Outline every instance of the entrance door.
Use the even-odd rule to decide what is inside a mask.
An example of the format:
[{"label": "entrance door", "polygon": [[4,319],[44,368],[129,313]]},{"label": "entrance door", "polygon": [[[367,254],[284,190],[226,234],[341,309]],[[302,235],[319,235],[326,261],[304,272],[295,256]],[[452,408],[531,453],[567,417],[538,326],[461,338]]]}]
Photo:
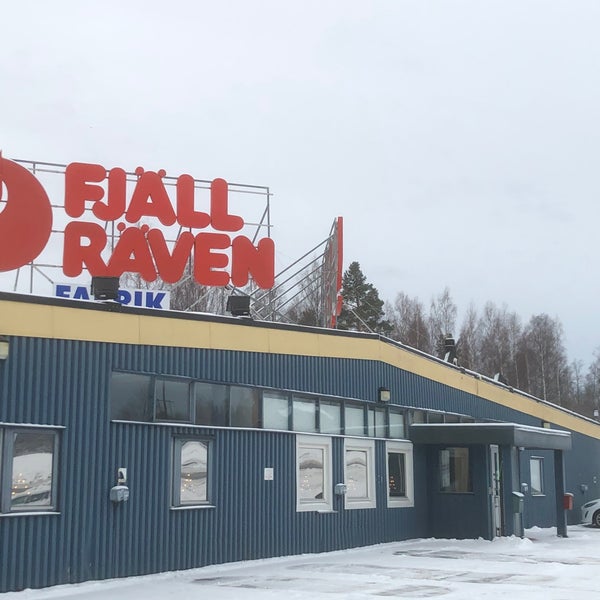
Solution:
[{"label": "entrance door", "polygon": [[490,445],[490,494],[492,522],[492,537],[502,536],[502,520],[501,497],[501,466],[499,449],[498,445]]}]

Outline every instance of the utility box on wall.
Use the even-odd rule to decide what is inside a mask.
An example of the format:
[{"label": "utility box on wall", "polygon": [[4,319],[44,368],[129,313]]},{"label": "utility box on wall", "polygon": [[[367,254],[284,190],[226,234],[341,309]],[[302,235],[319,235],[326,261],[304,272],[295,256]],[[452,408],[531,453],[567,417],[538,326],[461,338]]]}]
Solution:
[{"label": "utility box on wall", "polygon": [[512,512],[515,514],[522,514],[524,505],[524,494],[518,492],[512,491]]}]

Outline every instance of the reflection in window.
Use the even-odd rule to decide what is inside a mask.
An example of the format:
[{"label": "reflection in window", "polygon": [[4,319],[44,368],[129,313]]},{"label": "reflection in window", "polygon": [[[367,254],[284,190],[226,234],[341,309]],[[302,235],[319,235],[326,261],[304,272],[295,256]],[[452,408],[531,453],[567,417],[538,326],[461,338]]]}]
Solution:
[{"label": "reflection in window", "polygon": [[207,503],[208,497],[207,491],[208,457],[207,445],[205,442],[188,440],[178,440],[177,443],[179,467],[179,475],[177,485],[179,491],[177,505],[190,505],[203,504]]},{"label": "reflection in window", "polygon": [[469,462],[469,448],[464,448],[456,447],[454,448],[448,448],[440,451],[439,459],[440,467],[440,490],[443,492],[466,493],[472,492],[472,486]]},{"label": "reflection in window", "polygon": [[112,372],[110,392],[111,394],[111,419],[117,420],[148,421],[152,420],[151,387],[151,377],[146,375],[140,375],[128,373]]},{"label": "reflection in window", "polygon": [[393,498],[406,497],[407,493],[406,486],[406,469],[405,454],[397,452],[388,452],[388,474],[389,496]]},{"label": "reflection in window", "polygon": [[444,414],[439,412],[429,412],[428,414],[427,412],[428,423],[443,423],[444,421]]},{"label": "reflection in window", "polygon": [[289,426],[289,402],[287,394],[270,391],[265,391],[263,394],[263,427],[269,429],[288,430]]},{"label": "reflection in window", "polygon": [[296,435],[296,511],[332,511],[332,468],[331,455],[332,449],[331,438],[323,436],[308,436]]},{"label": "reflection in window", "polygon": [[345,422],[345,434],[348,435],[365,436],[364,425],[364,411],[362,406],[354,405],[346,405],[344,410]]},{"label": "reflection in window", "polygon": [[298,464],[299,473],[298,490],[300,502],[307,501],[322,500],[324,496],[324,449],[318,448],[303,447],[299,449]]},{"label": "reflection in window", "polygon": [[55,434],[49,432],[26,431],[22,432],[14,432],[12,439],[12,464],[10,510],[27,510],[40,507],[49,508],[53,503],[52,495]]},{"label": "reflection in window", "polygon": [[389,431],[390,429],[389,437],[392,438],[400,438],[400,439],[405,437],[404,421],[404,413],[390,411],[389,416]]},{"label": "reflection in window", "polygon": [[386,416],[383,409],[369,408],[368,411],[368,435],[372,437],[386,437]]},{"label": "reflection in window", "polygon": [[191,422],[190,387],[188,381],[165,379],[157,378],[155,382],[155,419],[161,421],[174,421]]},{"label": "reflection in window", "polygon": [[424,411],[418,410],[411,410],[409,414],[410,414],[410,422],[413,423],[425,423],[426,421],[426,414]]},{"label": "reflection in window", "polygon": [[368,477],[367,454],[367,450],[346,450],[346,473],[347,499],[364,499],[368,498]]},{"label": "reflection in window", "polygon": [[293,397],[293,428],[295,431],[314,432],[316,431],[316,404],[313,400],[296,397]]},{"label": "reflection in window", "polygon": [[230,425],[234,427],[243,427],[254,428],[259,426],[259,390],[251,388],[231,386],[230,391]]},{"label": "reflection in window", "polygon": [[376,507],[375,475],[375,440],[354,439],[348,438],[344,442],[344,481],[347,487],[344,499],[346,509],[368,509]]},{"label": "reflection in window", "polygon": [[339,434],[342,432],[341,427],[341,408],[340,404],[321,400],[320,403],[319,413],[320,423],[320,432],[330,434]]},{"label": "reflection in window", "polygon": [[195,383],[194,388],[196,413],[195,420],[196,424],[223,426],[227,426],[227,408],[228,390],[227,386],[204,383]]},{"label": "reflection in window", "polygon": [[413,457],[413,450],[412,443],[407,441],[390,441],[386,443],[387,471],[387,506],[390,508],[402,508],[414,506]]},{"label": "reflection in window", "polygon": [[531,495],[544,495],[543,476],[543,457],[532,457],[530,460],[530,469],[531,491]]}]

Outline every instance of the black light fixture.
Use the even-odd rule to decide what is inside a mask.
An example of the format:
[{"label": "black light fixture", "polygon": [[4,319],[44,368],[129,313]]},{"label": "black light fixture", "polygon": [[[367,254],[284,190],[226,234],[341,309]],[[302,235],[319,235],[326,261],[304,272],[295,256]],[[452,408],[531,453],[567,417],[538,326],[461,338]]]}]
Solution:
[{"label": "black light fixture", "polygon": [[8,337],[4,335],[0,335],[0,360],[5,360],[8,358],[9,354],[9,350],[10,344],[9,339]]},{"label": "black light fixture", "polygon": [[230,295],[227,300],[226,309],[233,316],[239,317],[242,316],[250,316],[250,297],[245,295]]},{"label": "black light fixture", "polygon": [[95,300],[107,301],[110,300],[116,301],[118,299],[119,281],[119,277],[92,277],[91,292]]},{"label": "black light fixture", "polygon": [[444,341],[444,361],[453,364],[457,364],[457,359],[456,344],[455,340],[451,334],[446,334]]},{"label": "black light fixture", "polygon": [[391,393],[389,389],[385,387],[379,387],[378,392],[378,398],[379,402],[389,402],[391,398]]},{"label": "black light fixture", "polygon": [[508,385],[508,380],[502,375],[503,374],[499,372],[495,374],[493,380],[505,385]]}]

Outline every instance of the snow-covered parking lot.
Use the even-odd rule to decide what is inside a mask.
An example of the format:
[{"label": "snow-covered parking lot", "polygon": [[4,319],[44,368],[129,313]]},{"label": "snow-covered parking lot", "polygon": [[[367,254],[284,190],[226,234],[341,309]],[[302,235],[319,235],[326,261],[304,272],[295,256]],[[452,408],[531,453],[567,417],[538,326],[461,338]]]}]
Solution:
[{"label": "snow-covered parking lot", "polygon": [[569,538],[557,538],[554,529],[530,529],[525,538],[499,538],[493,541],[421,539],[330,553],[279,558],[221,565],[163,574],[97,582],[4,594],[2,600],[90,600],[120,598],[131,600],[155,600],[167,598],[209,600],[255,600],[259,599],[314,600],[398,598],[490,599],[501,598],[536,600],[597,600],[600,596],[600,530],[581,526],[569,526]]}]

